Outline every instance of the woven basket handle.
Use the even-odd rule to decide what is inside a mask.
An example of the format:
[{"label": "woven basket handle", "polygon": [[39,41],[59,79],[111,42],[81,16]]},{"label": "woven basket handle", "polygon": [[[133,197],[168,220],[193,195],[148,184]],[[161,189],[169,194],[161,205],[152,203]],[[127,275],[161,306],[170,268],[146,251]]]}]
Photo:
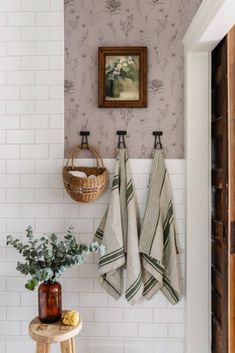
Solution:
[{"label": "woven basket handle", "polygon": [[[97,150],[96,150],[94,146],[88,145],[87,148],[95,155],[97,168],[101,168],[100,167],[104,168],[104,164],[102,159],[100,155]],[[66,168],[68,167],[70,159],[72,160],[72,170],[74,166],[74,158],[75,154],[77,154],[81,149],[81,145],[76,145],[70,153],[68,159],[67,158]]]}]

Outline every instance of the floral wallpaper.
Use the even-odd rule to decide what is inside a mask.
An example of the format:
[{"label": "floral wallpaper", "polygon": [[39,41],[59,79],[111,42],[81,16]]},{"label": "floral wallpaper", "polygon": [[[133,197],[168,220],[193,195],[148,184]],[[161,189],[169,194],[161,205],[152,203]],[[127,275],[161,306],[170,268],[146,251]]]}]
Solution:
[{"label": "floral wallpaper", "polygon": [[[187,28],[202,0],[65,0],[65,157],[72,147],[81,141],[79,134],[82,129],[91,131],[89,142],[97,147],[104,158],[113,158],[116,152],[117,142],[116,130],[127,130],[126,142],[130,158],[149,158],[153,148],[154,139],[151,132],[158,129],[163,131],[162,141],[166,158],[184,158],[184,105],[183,90],[184,72],[183,49],[182,40]],[[148,107],[141,109],[98,108],[98,46],[148,46]]]}]

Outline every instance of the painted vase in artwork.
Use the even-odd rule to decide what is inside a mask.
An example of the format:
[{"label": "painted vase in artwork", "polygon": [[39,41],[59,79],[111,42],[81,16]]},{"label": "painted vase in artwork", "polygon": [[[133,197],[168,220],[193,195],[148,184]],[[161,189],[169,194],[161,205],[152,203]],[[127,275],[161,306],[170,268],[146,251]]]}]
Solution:
[{"label": "painted vase in artwork", "polygon": [[119,80],[117,79],[113,81],[113,97],[115,98],[119,98],[120,96],[119,84]]},{"label": "painted vase in artwork", "polygon": [[106,96],[114,98],[118,98],[120,97],[119,80],[117,79],[113,80],[107,80],[106,83]]}]

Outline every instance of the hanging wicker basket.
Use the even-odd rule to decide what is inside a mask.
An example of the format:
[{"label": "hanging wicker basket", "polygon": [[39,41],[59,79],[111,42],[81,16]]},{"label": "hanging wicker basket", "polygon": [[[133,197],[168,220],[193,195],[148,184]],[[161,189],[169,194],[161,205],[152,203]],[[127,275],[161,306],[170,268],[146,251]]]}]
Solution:
[{"label": "hanging wicker basket", "polygon": [[[74,158],[77,153],[81,150],[81,146],[77,145],[70,153],[66,165],[63,169],[63,179],[65,188],[69,195],[76,201],[83,203],[88,203],[93,201],[102,194],[105,189],[108,182],[108,171],[104,166],[103,161],[98,152],[93,146],[89,145],[86,147],[95,155],[96,161],[96,167],[78,166],[74,166]],[[87,177],[81,177],[70,174],[71,171],[77,171],[86,173]],[[71,167],[69,165],[71,160]],[[88,177],[92,175],[92,177]]]}]

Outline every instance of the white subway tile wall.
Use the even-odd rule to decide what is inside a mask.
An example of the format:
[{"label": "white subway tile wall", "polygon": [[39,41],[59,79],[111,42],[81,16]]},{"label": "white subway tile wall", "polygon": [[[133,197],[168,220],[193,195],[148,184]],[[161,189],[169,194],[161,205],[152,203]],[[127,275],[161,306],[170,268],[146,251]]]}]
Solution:
[{"label": "white subway tile wall", "polygon": [[[26,228],[30,223],[36,232],[53,232],[63,233],[66,227],[73,225],[81,240],[89,242],[107,206],[110,193],[110,189],[94,203],[89,205],[75,203],[64,191],[61,173],[63,162],[63,110],[63,82],[64,78],[63,65],[63,0],[0,0],[0,185],[0,353],[16,353],[35,352],[34,342],[28,337],[27,329],[29,320],[36,314],[37,293],[27,291],[24,287],[25,279],[15,271],[16,261],[20,258],[13,249],[6,248],[5,241],[7,233],[23,237]],[[184,321],[184,305],[183,300],[173,308],[160,292],[150,301],[141,300],[135,307],[131,307],[123,298],[117,301],[108,296],[100,286],[96,278],[97,258],[90,256],[82,267],[67,271],[61,280],[63,287],[63,304],[65,308],[73,308],[79,310],[84,320],[83,330],[77,340],[78,352],[95,353],[183,353]],[[184,171],[184,160],[166,160],[171,177],[176,209],[178,239],[181,255],[180,264],[184,275]],[[151,164],[151,160],[136,160],[131,160],[137,198],[141,219],[144,213]],[[104,160],[112,178],[114,160]],[[54,346],[51,352],[59,352],[59,347]],[[94,160],[84,160],[84,163],[93,164]]]}]

